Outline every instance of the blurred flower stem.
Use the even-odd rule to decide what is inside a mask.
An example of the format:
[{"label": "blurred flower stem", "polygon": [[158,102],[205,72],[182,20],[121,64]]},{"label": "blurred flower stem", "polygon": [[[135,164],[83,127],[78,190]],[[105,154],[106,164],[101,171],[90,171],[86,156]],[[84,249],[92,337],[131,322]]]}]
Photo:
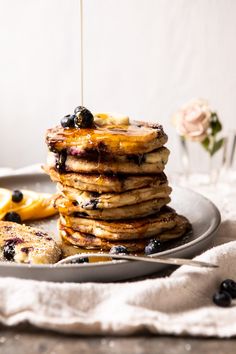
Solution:
[{"label": "blurred flower stem", "polygon": [[204,149],[212,156],[219,150],[220,150],[223,145],[224,141],[224,138],[217,139],[217,137],[218,133],[222,131],[222,125],[218,117],[217,113],[213,112],[211,113],[210,124],[208,130],[208,135],[201,143]]}]

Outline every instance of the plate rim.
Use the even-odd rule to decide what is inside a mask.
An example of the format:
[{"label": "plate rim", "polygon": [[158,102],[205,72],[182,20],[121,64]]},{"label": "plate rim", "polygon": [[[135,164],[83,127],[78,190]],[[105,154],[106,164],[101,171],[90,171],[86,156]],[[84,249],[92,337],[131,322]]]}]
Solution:
[{"label": "plate rim", "polygon": [[[219,227],[221,223],[221,215],[219,210],[215,204],[211,200],[199,193],[195,191],[188,187],[179,186],[175,184],[172,184],[172,189],[177,188],[182,189],[194,194],[203,199],[210,205],[215,215],[215,219],[213,224],[201,235],[197,238],[187,243],[168,250],[150,255],[149,257],[162,256],[166,256],[172,253],[181,251],[198,244],[204,240],[206,240],[214,234],[215,234]],[[63,264],[59,265],[53,264],[31,264],[15,263],[0,261],[0,267],[6,267],[35,269],[43,269],[47,268],[54,269],[77,268],[86,267],[84,268],[90,267],[89,268],[114,265],[118,263],[127,263],[130,261],[124,260],[113,260],[109,261],[103,261],[95,263],[69,264]],[[17,173],[0,176],[0,181],[8,178],[13,179],[18,177],[22,178],[39,177],[48,177],[50,182],[50,177],[46,173],[38,171],[40,172],[26,173]],[[143,262],[137,260],[136,262]]]}]

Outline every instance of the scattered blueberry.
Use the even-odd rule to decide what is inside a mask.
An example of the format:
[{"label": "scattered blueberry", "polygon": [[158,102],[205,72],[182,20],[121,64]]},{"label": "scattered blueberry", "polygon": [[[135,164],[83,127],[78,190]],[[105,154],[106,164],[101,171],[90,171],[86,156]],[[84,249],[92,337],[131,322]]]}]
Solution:
[{"label": "scattered blueberry", "polygon": [[76,128],[92,128],[94,123],[94,119],[93,115],[87,108],[80,106],[79,106],[75,109],[75,113],[74,124]]},{"label": "scattered blueberry", "polygon": [[162,245],[161,241],[154,239],[152,240],[151,240],[145,248],[145,254],[148,255],[160,252],[162,251]]},{"label": "scattered blueberry", "polygon": [[6,221],[8,221],[18,223],[20,224],[21,222],[21,218],[19,214],[13,211],[11,212],[9,212],[5,214],[4,219]]},{"label": "scattered blueberry", "polygon": [[222,292],[216,292],[213,296],[213,302],[217,305],[221,307],[229,307],[231,304],[232,299],[229,293],[225,291],[220,291]]},{"label": "scattered blueberry", "polygon": [[112,254],[128,254],[128,251],[126,247],[121,245],[117,245],[119,246],[114,246],[111,248],[109,253]]},{"label": "scattered blueberry", "polygon": [[231,279],[227,279],[223,281],[220,286],[220,290],[221,292],[224,291],[228,292],[233,299],[236,298],[236,282]]},{"label": "scattered blueberry", "polygon": [[87,257],[83,257],[85,258],[79,258],[71,261],[70,263],[72,264],[76,264],[89,263],[89,258]]},{"label": "scattered blueberry", "polygon": [[74,127],[74,123],[75,115],[67,115],[61,119],[61,124],[63,128],[72,128]]},{"label": "scattered blueberry", "polygon": [[13,202],[18,203],[22,201],[23,197],[23,193],[19,190],[14,190],[12,193],[12,200]]}]

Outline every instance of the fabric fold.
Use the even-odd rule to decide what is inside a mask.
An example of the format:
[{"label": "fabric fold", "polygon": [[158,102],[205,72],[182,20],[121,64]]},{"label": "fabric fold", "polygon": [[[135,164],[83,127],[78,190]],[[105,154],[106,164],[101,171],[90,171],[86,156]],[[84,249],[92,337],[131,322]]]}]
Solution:
[{"label": "fabric fold", "polygon": [[183,266],[175,271],[170,277],[150,279],[134,282],[101,284],[93,283],[52,283],[10,278],[0,278],[0,323],[10,326],[25,322],[41,328],[67,333],[94,335],[106,334],[113,335],[129,335],[144,330],[157,334],[163,334],[228,337],[236,335],[236,303],[229,308],[219,308],[212,301],[212,295],[218,288],[221,281],[226,278],[234,278],[236,267],[236,240],[220,246],[215,247],[199,256],[195,259],[218,264],[220,268],[214,269],[206,269]]}]

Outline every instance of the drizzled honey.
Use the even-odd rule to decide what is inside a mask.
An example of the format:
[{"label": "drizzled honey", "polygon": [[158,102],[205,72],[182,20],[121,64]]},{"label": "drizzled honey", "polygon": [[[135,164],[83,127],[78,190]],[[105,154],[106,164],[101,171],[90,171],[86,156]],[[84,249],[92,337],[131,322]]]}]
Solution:
[{"label": "drizzled honey", "polygon": [[69,154],[71,152],[67,150],[76,146],[82,153],[83,151],[96,150],[105,153],[120,155],[135,154],[139,154],[148,152],[163,146],[167,140],[167,137],[160,125],[153,125],[141,122],[134,122],[129,125],[119,125],[121,126],[114,125],[99,127],[98,126],[94,129],[81,129],[71,128],[65,129],[59,126],[48,130],[46,141],[52,151],[61,151],[66,149]]}]

